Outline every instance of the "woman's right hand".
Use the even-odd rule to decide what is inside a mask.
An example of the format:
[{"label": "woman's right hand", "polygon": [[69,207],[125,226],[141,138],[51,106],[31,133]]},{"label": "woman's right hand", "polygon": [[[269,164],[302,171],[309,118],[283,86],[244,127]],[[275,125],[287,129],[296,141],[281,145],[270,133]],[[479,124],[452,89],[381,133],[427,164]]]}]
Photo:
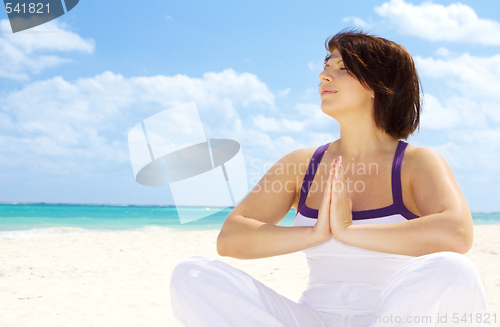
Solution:
[{"label": "woman's right hand", "polygon": [[320,244],[332,238],[333,236],[330,226],[330,216],[331,196],[333,180],[334,172],[333,166],[337,160],[335,159],[330,170],[329,176],[326,184],[326,188],[323,194],[322,201],[319,208],[317,221],[313,228],[313,233]]}]

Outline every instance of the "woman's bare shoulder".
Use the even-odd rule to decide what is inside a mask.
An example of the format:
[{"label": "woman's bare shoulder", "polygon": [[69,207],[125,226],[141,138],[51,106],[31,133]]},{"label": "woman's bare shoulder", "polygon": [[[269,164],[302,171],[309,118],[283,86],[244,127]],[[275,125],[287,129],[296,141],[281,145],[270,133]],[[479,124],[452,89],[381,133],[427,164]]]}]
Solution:
[{"label": "woman's bare shoulder", "polygon": [[296,181],[304,177],[306,171],[312,156],[316,148],[305,148],[299,149],[292,151],[280,158],[268,172],[272,174],[272,173],[284,175],[288,176],[288,179],[292,179]]},{"label": "woman's bare shoulder", "polygon": [[417,146],[409,144],[406,149],[404,162],[406,167],[413,171],[432,170],[448,167],[446,160],[436,151],[430,148]]},{"label": "woman's bare shoulder", "polygon": [[300,163],[309,162],[317,147],[312,147],[310,148],[303,148],[295,150],[289,153],[283,157],[283,158],[289,162],[298,163]]}]

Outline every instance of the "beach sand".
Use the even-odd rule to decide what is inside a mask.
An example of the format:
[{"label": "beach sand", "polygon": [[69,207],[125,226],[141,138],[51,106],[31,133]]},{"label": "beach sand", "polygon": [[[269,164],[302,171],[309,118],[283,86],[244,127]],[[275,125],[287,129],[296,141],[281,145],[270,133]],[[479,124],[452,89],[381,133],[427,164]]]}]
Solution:
[{"label": "beach sand", "polygon": [[[64,327],[104,326],[113,327],[181,326],[173,316],[170,304],[169,283],[172,270],[179,261],[190,256],[200,254],[217,258],[244,271],[291,300],[297,301],[307,284],[308,270],[305,255],[301,252],[268,258],[252,260],[241,260],[218,256],[215,245],[218,230],[205,231],[142,232],[100,232],[62,235],[24,239],[0,239],[0,327],[33,327],[37,326]],[[500,225],[477,225],[475,229],[474,247],[466,254],[477,266],[482,277],[491,314],[497,313],[497,326],[500,319],[500,231]]]}]

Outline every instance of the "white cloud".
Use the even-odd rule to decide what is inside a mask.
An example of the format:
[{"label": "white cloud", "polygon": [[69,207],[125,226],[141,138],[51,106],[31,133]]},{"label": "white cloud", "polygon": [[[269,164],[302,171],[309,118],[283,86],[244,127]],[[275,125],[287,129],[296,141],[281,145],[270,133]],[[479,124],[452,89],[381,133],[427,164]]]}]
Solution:
[{"label": "white cloud", "polygon": [[[0,34],[0,78],[5,78],[17,80],[28,80],[30,74],[37,73],[44,69],[62,64],[71,61],[54,55],[47,54],[47,52],[56,51],[76,51],[86,53],[93,53],[95,46],[94,40],[88,39],[84,39],[78,35],[68,30],[67,26],[55,20],[45,24],[23,32],[15,33],[4,33]],[[11,29],[8,20],[0,20],[0,29],[6,31]]]},{"label": "white cloud", "polygon": [[111,72],[106,72],[91,78],[84,78],[71,82],[59,77],[33,83],[0,99],[0,159],[0,166],[26,166],[28,170],[32,170],[49,174],[57,174],[92,167],[96,165],[104,167],[108,164],[128,163],[129,158],[126,134],[135,124],[156,113],[179,104],[196,101],[203,123],[207,126],[206,135],[213,138],[219,137],[246,140],[238,110],[243,113],[247,107],[268,109],[274,107],[274,96],[255,75],[247,73],[239,74],[229,69],[218,73],[205,73],[202,78],[191,78],[186,75],[142,77],[127,78]]},{"label": "white cloud", "polygon": [[481,102],[482,110],[490,117],[491,117],[494,122],[500,122],[500,102],[497,100],[484,100]]},{"label": "white cloud", "polygon": [[460,91],[461,93],[469,98],[474,98],[478,100],[492,100],[490,99],[500,100],[500,55],[496,55],[491,57],[479,57],[470,55],[466,53],[457,57],[445,59],[423,58],[419,56],[414,57],[420,75],[436,79],[442,80],[449,86]]},{"label": "white cloud", "polygon": [[[207,90],[207,95],[212,99],[212,94],[216,94],[221,98],[225,97],[237,99],[240,99],[242,105],[247,106],[251,105],[274,109],[274,102],[275,96],[270,92],[265,84],[259,81],[258,77],[256,75],[249,73],[238,74],[231,69],[227,69],[220,73],[211,72],[203,74],[203,79],[207,81],[205,86]],[[192,91],[197,92],[197,90]]]},{"label": "white cloud", "polygon": [[479,18],[474,10],[469,6],[459,3],[455,3],[445,6],[427,1],[419,5],[414,5],[403,0],[392,0],[374,8],[375,12],[379,15],[388,19],[401,33],[414,36],[433,41],[450,41],[490,45],[500,45],[500,23],[494,20]]},{"label": "white cloud", "polygon": [[466,53],[456,57],[449,57],[445,59],[423,58],[416,55],[415,60],[420,75],[439,81],[444,89],[446,96],[440,101],[432,94],[426,93],[424,97],[424,106],[422,118],[422,128],[435,130],[455,128],[487,130],[491,126],[500,123],[500,55],[489,57],[482,57],[472,56]]},{"label": "white cloud", "polygon": [[451,51],[444,47],[439,47],[436,51],[435,53],[439,56],[444,57],[448,57],[452,55],[453,55]]},{"label": "white cloud", "polygon": [[288,89],[280,90],[278,91],[277,94],[278,97],[287,97],[289,93],[291,90],[290,88],[286,88]]},{"label": "white cloud", "polygon": [[324,67],[323,61],[319,62],[320,61],[316,62],[310,61],[312,62],[308,62],[307,67],[312,71],[322,71]]},{"label": "white cloud", "polygon": [[500,153],[498,149],[500,145],[500,55],[489,57],[480,57],[472,56],[466,53],[459,56],[443,51],[439,51],[446,57],[437,59],[414,57],[420,74],[436,84],[432,94],[426,93],[424,97],[424,106],[422,114],[421,127],[422,134],[415,137],[424,137],[426,144],[434,144],[433,148],[444,156],[454,171],[469,200],[475,203],[475,209],[482,208],[497,208],[488,199],[492,197],[484,190],[494,190],[500,182]]},{"label": "white cloud", "polygon": [[459,113],[455,109],[443,106],[439,101],[439,100],[430,94],[425,94],[424,101],[425,99],[424,105],[422,109],[421,128],[426,129],[438,130],[445,129],[453,127],[458,123],[460,118]]},{"label": "white cloud", "polygon": [[293,121],[285,118],[279,119],[272,117],[267,117],[263,115],[258,115],[253,117],[252,116],[253,123],[256,127],[262,131],[285,132],[301,132],[305,130],[305,125],[309,122],[305,121]]},{"label": "white cloud", "polygon": [[302,115],[317,122],[325,121],[325,120],[329,119],[333,120],[334,119],[329,117],[321,110],[321,106],[319,104],[311,103],[297,103],[296,106],[297,111]]},{"label": "white cloud", "polygon": [[296,103],[295,110],[287,115],[292,118],[270,116],[261,114],[250,116],[255,128],[263,132],[276,132],[285,133],[288,135],[295,135],[308,144],[316,145],[327,142],[324,140],[332,140],[332,135],[337,133],[332,132],[337,129],[338,123],[332,118],[323,113],[319,105],[311,103]]},{"label": "white cloud", "polygon": [[263,131],[279,131],[280,128],[279,123],[276,118],[270,117],[266,117],[262,115],[257,115],[259,116],[252,117],[253,123],[257,128]]},{"label": "white cloud", "polygon": [[344,22],[353,22],[355,26],[364,29],[368,29],[372,28],[372,25],[362,19],[358,17],[346,17],[341,21]]},{"label": "white cloud", "polygon": [[466,131],[460,130],[453,131],[450,135],[451,141],[433,148],[437,151],[454,167],[475,172],[478,175],[489,175],[489,179],[500,179],[500,167],[498,163],[500,160],[500,153],[498,150],[500,147],[500,127],[483,130],[470,130]]},{"label": "white cloud", "polygon": [[452,96],[441,102],[431,94],[426,93],[424,97],[424,105],[422,110],[421,125],[421,129],[438,130],[444,130],[454,128],[468,129],[487,128],[487,114],[483,109],[480,102],[473,99],[458,95]]}]

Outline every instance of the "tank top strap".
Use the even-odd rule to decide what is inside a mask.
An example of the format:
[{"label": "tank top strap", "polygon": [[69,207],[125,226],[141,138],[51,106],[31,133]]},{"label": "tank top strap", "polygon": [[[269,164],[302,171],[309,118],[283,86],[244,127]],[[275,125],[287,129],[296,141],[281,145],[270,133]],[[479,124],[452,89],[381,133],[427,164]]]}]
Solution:
[{"label": "tank top strap", "polygon": [[328,143],[318,147],[315,151],[310,161],[305,175],[302,183],[299,201],[297,209],[299,211],[304,204],[311,185],[315,175],[318,167],[324,154],[328,147],[332,143]]},{"label": "tank top strap", "polygon": [[408,144],[401,139],[398,144],[393,162],[391,179],[392,181],[392,191],[393,201],[394,205],[398,208],[402,208],[406,209],[403,202],[402,190],[401,177],[401,167],[405,152],[406,148],[407,148]]}]

